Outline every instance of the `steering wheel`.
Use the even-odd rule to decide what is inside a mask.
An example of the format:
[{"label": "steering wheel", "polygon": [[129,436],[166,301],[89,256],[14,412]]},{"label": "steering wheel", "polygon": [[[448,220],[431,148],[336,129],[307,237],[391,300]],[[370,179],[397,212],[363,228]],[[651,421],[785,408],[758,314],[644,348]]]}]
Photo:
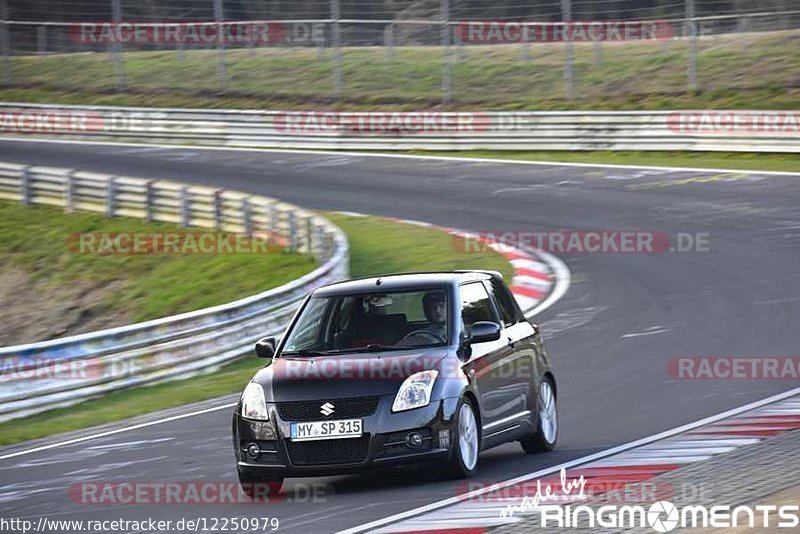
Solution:
[{"label": "steering wheel", "polygon": [[437,343],[445,343],[446,341],[443,336],[427,330],[420,329],[408,333],[400,340],[395,344],[399,345],[403,345],[407,344],[407,340],[414,337],[427,337],[429,341],[431,340]]}]

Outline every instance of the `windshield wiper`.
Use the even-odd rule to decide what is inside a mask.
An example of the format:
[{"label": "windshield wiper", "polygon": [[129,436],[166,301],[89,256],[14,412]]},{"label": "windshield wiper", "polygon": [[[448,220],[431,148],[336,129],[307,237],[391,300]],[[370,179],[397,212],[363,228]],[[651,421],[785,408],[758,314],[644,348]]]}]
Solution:
[{"label": "windshield wiper", "polygon": [[286,352],[281,353],[280,357],[287,356],[311,356],[309,357],[318,356],[322,356],[334,353],[330,351],[317,350],[307,349],[301,349],[296,351]]}]

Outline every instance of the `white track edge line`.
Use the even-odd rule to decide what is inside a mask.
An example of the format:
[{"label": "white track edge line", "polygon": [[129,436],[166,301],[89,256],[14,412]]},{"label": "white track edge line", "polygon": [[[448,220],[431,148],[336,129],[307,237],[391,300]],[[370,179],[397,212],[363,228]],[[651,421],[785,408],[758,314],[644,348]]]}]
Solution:
[{"label": "white track edge line", "polygon": [[200,410],[172,416],[157,420],[151,421],[98,433],[84,436],[60,442],[37,447],[0,455],[0,460],[4,460],[54,448],[71,445],[99,438],[139,429],[176,420],[204,414],[235,406],[238,403],[230,403]]},{"label": "white track edge line", "polygon": [[580,458],[488,486],[468,493],[455,496],[385,518],[337,532],[336,534],[357,534],[388,525],[476,497],[490,492],[566,469],[574,467],[635,448],[703,426],[800,394],[800,387],[775,395],[684,425]]},{"label": "white track edge line", "polygon": [[355,152],[332,150],[315,150],[222,146],[161,144],[157,143],[132,143],[105,141],[49,139],[39,138],[25,138],[0,136],[0,141],[5,140],[16,142],[34,142],[64,144],[77,144],[153,148],[197,150],[267,152],[301,154],[336,155],[359,157],[397,158],[431,160],[507,164],[578,167],[590,168],[635,169],[692,172],[741,173],[751,174],[785,176],[800,176],[800,172],[790,171],[769,171],[738,169],[655,166],[548,161],[446,156],[360,152]]}]

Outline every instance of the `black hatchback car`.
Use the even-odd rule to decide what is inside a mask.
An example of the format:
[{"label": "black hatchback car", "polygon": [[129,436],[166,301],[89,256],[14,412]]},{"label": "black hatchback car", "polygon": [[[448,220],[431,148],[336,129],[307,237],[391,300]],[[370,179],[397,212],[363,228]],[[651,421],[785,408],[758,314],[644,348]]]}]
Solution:
[{"label": "black hatchback car", "polygon": [[245,388],[233,417],[233,435],[238,474],[243,490],[251,494],[257,483],[267,482],[271,488],[279,487],[285,477],[324,476],[384,465],[415,464],[433,460],[453,477],[468,477],[476,471],[479,451],[517,439],[527,453],[553,450],[558,432],[555,379],[537,326],[527,321],[499,273],[478,271],[401,274],[345,281],[318,288],[305,299],[277,346],[273,337],[260,340],[256,346],[257,355],[270,361]]}]

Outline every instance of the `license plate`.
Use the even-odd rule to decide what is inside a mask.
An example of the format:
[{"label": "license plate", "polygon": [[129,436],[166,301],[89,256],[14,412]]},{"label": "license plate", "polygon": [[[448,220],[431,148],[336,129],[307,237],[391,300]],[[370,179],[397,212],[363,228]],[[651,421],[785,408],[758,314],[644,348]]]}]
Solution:
[{"label": "license plate", "polygon": [[291,423],[290,430],[290,436],[293,441],[306,441],[341,438],[356,438],[362,435],[362,419],[348,419],[346,420],[340,420],[309,422],[301,422]]}]

